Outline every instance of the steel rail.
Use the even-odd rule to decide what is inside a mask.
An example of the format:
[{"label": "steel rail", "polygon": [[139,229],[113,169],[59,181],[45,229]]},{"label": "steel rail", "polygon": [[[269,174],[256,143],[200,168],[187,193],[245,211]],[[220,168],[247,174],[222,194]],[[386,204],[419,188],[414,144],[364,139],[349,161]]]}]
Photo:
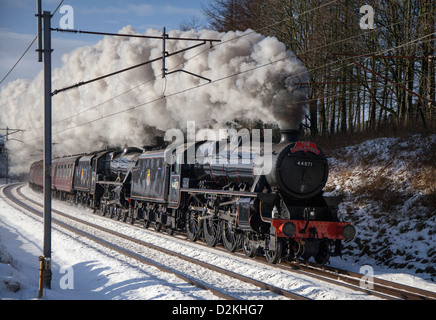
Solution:
[{"label": "steel rail", "polygon": [[[53,212],[63,217],[118,237],[151,249],[156,250],[162,253],[173,256],[208,269],[256,286],[260,288],[294,300],[311,300],[311,299],[295,293],[272,285],[234,272],[190,257],[185,256],[176,252],[163,248],[117,232],[88,222],[53,209]],[[73,228],[79,232],[73,231],[93,240],[104,246],[109,247],[116,251],[120,250],[122,254],[126,255],[141,262],[149,264],[155,264],[156,262],[150,260],[142,257],[132,252],[110,244],[106,241],[89,234],[83,231]],[[235,300],[236,298],[226,294],[216,289],[194,279],[182,274],[175,274],[181,277],[187,277],[184,280],[201,288],[211,291],[216,295],[225,299]],[[4,190],[5,195],[12,201],[21,206],[22,202],[13,195],[12,192]],[[18,189],[18,194],[26,200],[31,202],[41,207],[39,203],[23,195],[20,190],[22,186]],[[23,204],[26,209],[41,215],[39,211],[26,204]],[[64,223],[54,219],[54,223],[64,227]],[[165,271],[166,267],[158,263],[156,267],[161,268]],[[174,269],[169,269],[169,272],[174,273]]]},{"label": "steel rail", "polygon": [[[422,300],[436,300],[436,292],[434,292],[386,280],[375,277],[371,277],[372,288],[366,286],[362,287],[360,284],[364,275],[346,270],[341,269],[334,267],[307,262],[298,261],[293,263],[288,261],[273,265],[267,263],[263,257],[256,257],[255,260],[270,266],[313,277],[323,281],[359,291],[385,299]],[[247,259],[254,260],[240,253],[231,253],[224,249],[217,247],[217,249]],[[279,293],[283,290],[278,287],[276,293]],[[206,244],[199,242],[199,244],[206,246]],[[264,284],[266,289],[269,284]]]},{"label": "steel rail", "polygon": [[398,299],[409,300],[436,300],[436,292],[426,290],[374,277],[369,277],[369,283],[373,288],[360,287],[360,284],[363,276],[362,274],[325,265],[320,265],[309,262],[298,262],[290,264],[292,267],[297,268],[325,277],[348,283],[359,288],[363,291],[366,291],[370,294],[381,295],[379,294],[390,296]]},{"label": "steel rail", "polygon": [[[175,275],[184,281],[201,289],[210,291],[211,292],[218,297],[228,300],[238,300],[234,297],[224,293],[195,279],[163,265],[150,259],[148,259],[128,250],[110,243],[103,239],[79,229],[73,227],[64,222],[60,221],[57,219],[53,219],[53,223],[63,228],[95,242],[102,246],[108,248],[137,261],[155,267],[161,271]],[[38,216],[42,217],[42,212],[23,202],[18,199],[12,194],[11,189],[16,186],[6,186],[3,190],[4,195],[11,201],[20,207]],[[57,210],[53,210],[53,212],[77,222],[78,219],[72,217],[62,213]],[[30,201],[36,205],[41,206],[39,203],[27,198],[26,200]],[[91,224],[87,225],[91,227]],[[98,227],[94,225],[93,227]]]}]

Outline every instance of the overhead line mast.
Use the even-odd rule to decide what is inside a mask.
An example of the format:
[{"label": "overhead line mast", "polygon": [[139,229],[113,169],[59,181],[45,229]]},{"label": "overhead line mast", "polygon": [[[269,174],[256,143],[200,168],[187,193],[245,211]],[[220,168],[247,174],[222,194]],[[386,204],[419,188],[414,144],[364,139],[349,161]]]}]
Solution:
[{"label": "overhead line mast", "polygon": [[[52,102],[52,97],[51,92],[52,88],[51,65],[51,55],[52,51],[51,44],[51,21],[52,15],[50,11],[45,11],[41,14],[42,9],[41,0],[37,0],[37,12],[36,16],[38,21],[37,28],[39,41],[38,42],[38,62],[41,62],[41,56],[43,53],[44,73],[44,141],[43,152],[44,156],[43,165],[43,173],[44,211],[43,216],[44,230],[43,255],[40,259],[42,268],[41,269],[40,284],[46,288],[51,289],[51,281],[52,277],[51,266],[51,236],[52,206],[51,190],[52,180]],[[39,297],[42,297],[42,286],[40,286]],[[41,18],[43,21],[43,25],[41,25]],[[40,46],[43,41],[43,48]]]},{"label": "overhead line mast", "polygon": [[[0,128],[0,131],[6,131],[6,134],[4,135],[5,139],[5,142],[8,142],[9,140],[13,140],[21,142],[23,142],[23,141],[16,139],[9,139],[9,136],[16,133],[26,131],[23,129],[14,129],[7,127],[5,128]],[[6,145],[2,151],[0,148],[0,154],[3,153],[4,153],[6,160],[5,172],[6,184],[8,184],[9,176],[9,155],[6,147]]]}]

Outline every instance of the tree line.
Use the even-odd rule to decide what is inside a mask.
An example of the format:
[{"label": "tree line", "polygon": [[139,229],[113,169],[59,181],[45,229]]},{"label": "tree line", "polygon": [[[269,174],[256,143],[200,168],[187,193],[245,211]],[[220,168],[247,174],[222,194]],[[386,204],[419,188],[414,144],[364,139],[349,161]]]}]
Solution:
[{"label": "tree line", "polygon": [[340,132],[344,133],[379,128],[389,125],[403,126],[416,125],[426,129],[435,130],[436,96],[436,79],[435,60],[436,36],[435,32],[436,16],[436,0],[368,0],[364,1],[348,0],[331,1],[327,0],[211,0],[202,6],[211,28],[221,32],[252,29],[264,35],[276,37],[303,62],[309,71],[311,78],[310,83],[300,84],[311,88],[308,113],[305,123],[308,131],[313,135],[331,134]]}]

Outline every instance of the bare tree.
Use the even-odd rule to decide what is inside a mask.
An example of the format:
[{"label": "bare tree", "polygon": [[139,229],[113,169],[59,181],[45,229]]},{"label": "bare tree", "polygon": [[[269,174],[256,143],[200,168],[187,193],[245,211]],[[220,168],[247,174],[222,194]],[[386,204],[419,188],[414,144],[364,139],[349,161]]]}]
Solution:
[{"label": "bare tree", "polygon": [[425,126],[425,116],[434,117],[436,94],[436,72],[435,68],[436,44],[435,26],[436,22],[436,0],[368,0],[364,2],[374,9],[375,29],[361,30],[360,25],[362,1],[353,0],[340,0],[327,4],[327,0],[310,0],[306,1],[286,0],[211,0],[203,7],[211,27],[220,31],[253,29],[268,36],[275,36],[297,55],[307,67],[311,76],[311,95],[309,101],[308,119],[310,131],[312,135],[359,130],[381,127],[388,119],[396,119],[397,123],[409,123],[410,119],[421,119]]}]

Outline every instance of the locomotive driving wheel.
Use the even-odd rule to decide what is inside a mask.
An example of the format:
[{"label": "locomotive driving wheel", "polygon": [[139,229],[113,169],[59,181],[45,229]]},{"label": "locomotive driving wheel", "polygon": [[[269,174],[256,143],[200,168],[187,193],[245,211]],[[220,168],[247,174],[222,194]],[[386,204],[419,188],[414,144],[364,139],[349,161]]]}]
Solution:
[{"label": "locomotive driving wheel", "polygon": [[109,211],[109,207],[106,202],[107,201],[102,201],[101,206],[101,214],[102,216],[106,216],[107,215]]},{"label": "locomotive driving wheel", "polygon": [[212,247],[215,247],[220,239],[221,234],[220,231],[220,225],[218,217],[214,215],[214,216],[207,218],[203,219],[203,223],[204,237],[207,244]]},{"label": "locomotive driving wheel", "polygon": [[128,212],[126,216],[125,222],[129,223],[130,224],[134,226],[137,215],[137,208],[133,209],[134,208],[129,208]]},{"label": "locomotive driving wheel", "polygon": [[163,226],[164,226],[163,218],[163,214],[159,209],[155,209],[154,212],[154,216],[155,218],[154,223],[154,227],[155,231],[159,232],[161,231]]},{"label": "locomotive driving wheel", "polygon": [[149,220],[144,219],[142,222],[143,227],[146,229],[150,227],[151,221]]},{"label": "locomotive driving wheel", "polygon": [[145,229],[149,228],[151,223],[150,212],[147,208],[141,207],[139,208],[138,209],[138,216],[141,216],[142,218],[142,224]]},{"label": "locomotive driving wheel", "polygon": [[155,221],[154,224],[154,228],[156,232],[160,232],[162,228],[162,223],[160,222]]},{"label": "locomotive driving wheel", "polygon": [[223,244],[226,249],[231,252],[235,252],[240,246],[241,240],[241,234],[236,232],[232,225],[229,221],[228,221],[224,219],[221,220],[222,240]]},{"label": "locomotive driving wheel", "polygon": [[266,237],[265,242],[265,257],[268,262],[272,264],[276,264],[281,258],[284,245],[283,240],[280,238],[276,237],[275,230],[274,233]]},{"label": "locomotive driving wheel", "polygon": [[242,245],[243,251],[246,256],[251,258],[255,256],[257,250],[257,246],[251,241],[249,232],[244,232],[242,238]]},{"label": "locomotive driving wheel", "polygon": [[200,222],[201,212],[198,211],[194,208],[197,208],[201,206],[201,202],[197,199],[194,197],[191,201],[186,211],[185,219],[185,223],[186,231],[188,238],[192,241],[197,241],[200,235],[201,231],[201,226]]}]

